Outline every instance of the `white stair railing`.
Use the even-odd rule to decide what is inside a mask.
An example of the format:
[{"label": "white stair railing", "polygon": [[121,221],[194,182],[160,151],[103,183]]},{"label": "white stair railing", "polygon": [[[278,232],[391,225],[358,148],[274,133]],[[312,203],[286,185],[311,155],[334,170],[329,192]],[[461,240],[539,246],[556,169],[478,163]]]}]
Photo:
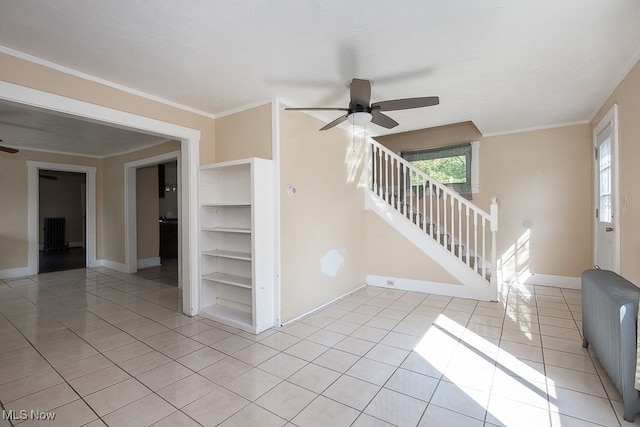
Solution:
[{"label": "white stair railing", "polygon": [[496,238],[498,227],[498,210],[497,199],[493,196],[489,214],[450,188],[434,179],[412,165],[407,161],[374,140],[369,139],[368,147],[369,168],[369,190],[396,210],[424,232],[440,243],[442,247],[460,260],[465,265],[493,284],[497,282],[496,269]]}]

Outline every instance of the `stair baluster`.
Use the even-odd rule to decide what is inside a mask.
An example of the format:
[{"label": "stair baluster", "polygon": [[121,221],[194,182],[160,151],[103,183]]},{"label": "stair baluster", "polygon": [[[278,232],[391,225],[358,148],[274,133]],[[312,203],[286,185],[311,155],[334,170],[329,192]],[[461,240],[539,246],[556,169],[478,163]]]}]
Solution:
[{"label": "stair baluster", "polygon": [[372,175],[368,181],[373,193],[410,221],[420,230],[434,239],[462,263],[485,279],[490,278],[491,282],[495,282],[496,240],[498,211],[496,198],[492,198],[491,212],[487,213],[461,196],[455,191],[427,175],[385,147],[373,140],[369,140],[369,148],[371,163],[368,170]]}]

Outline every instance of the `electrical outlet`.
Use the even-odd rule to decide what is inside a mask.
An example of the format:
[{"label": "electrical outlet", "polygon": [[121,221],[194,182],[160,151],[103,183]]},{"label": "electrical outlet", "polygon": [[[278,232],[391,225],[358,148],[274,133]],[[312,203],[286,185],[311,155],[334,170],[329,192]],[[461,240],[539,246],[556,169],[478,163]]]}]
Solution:
[{"label": "electrical outlet", "polygon": [[388,278],[386,282],[387,286],[394,286],[395,284],[394,280],[389,279]]}]

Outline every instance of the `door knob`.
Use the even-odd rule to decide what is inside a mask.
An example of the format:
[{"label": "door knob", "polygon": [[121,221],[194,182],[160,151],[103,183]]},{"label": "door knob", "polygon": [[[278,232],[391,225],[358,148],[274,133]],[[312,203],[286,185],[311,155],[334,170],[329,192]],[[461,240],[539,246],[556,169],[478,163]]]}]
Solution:
[{"label": "door knob", "polygon": [[612,227],[606,227],[605,230],[606,232],[610,232],[614,231],[614,228]]}]

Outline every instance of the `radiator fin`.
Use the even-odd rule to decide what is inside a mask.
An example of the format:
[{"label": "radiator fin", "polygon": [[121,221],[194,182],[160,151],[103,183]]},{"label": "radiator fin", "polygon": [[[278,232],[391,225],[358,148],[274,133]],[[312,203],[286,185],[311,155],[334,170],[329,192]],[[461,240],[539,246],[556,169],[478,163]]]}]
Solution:
[{"label": "radiator fin", "polygon": [[44,251],[55,250],[60,250],[65,248],[65,218],[44,218]]}]

